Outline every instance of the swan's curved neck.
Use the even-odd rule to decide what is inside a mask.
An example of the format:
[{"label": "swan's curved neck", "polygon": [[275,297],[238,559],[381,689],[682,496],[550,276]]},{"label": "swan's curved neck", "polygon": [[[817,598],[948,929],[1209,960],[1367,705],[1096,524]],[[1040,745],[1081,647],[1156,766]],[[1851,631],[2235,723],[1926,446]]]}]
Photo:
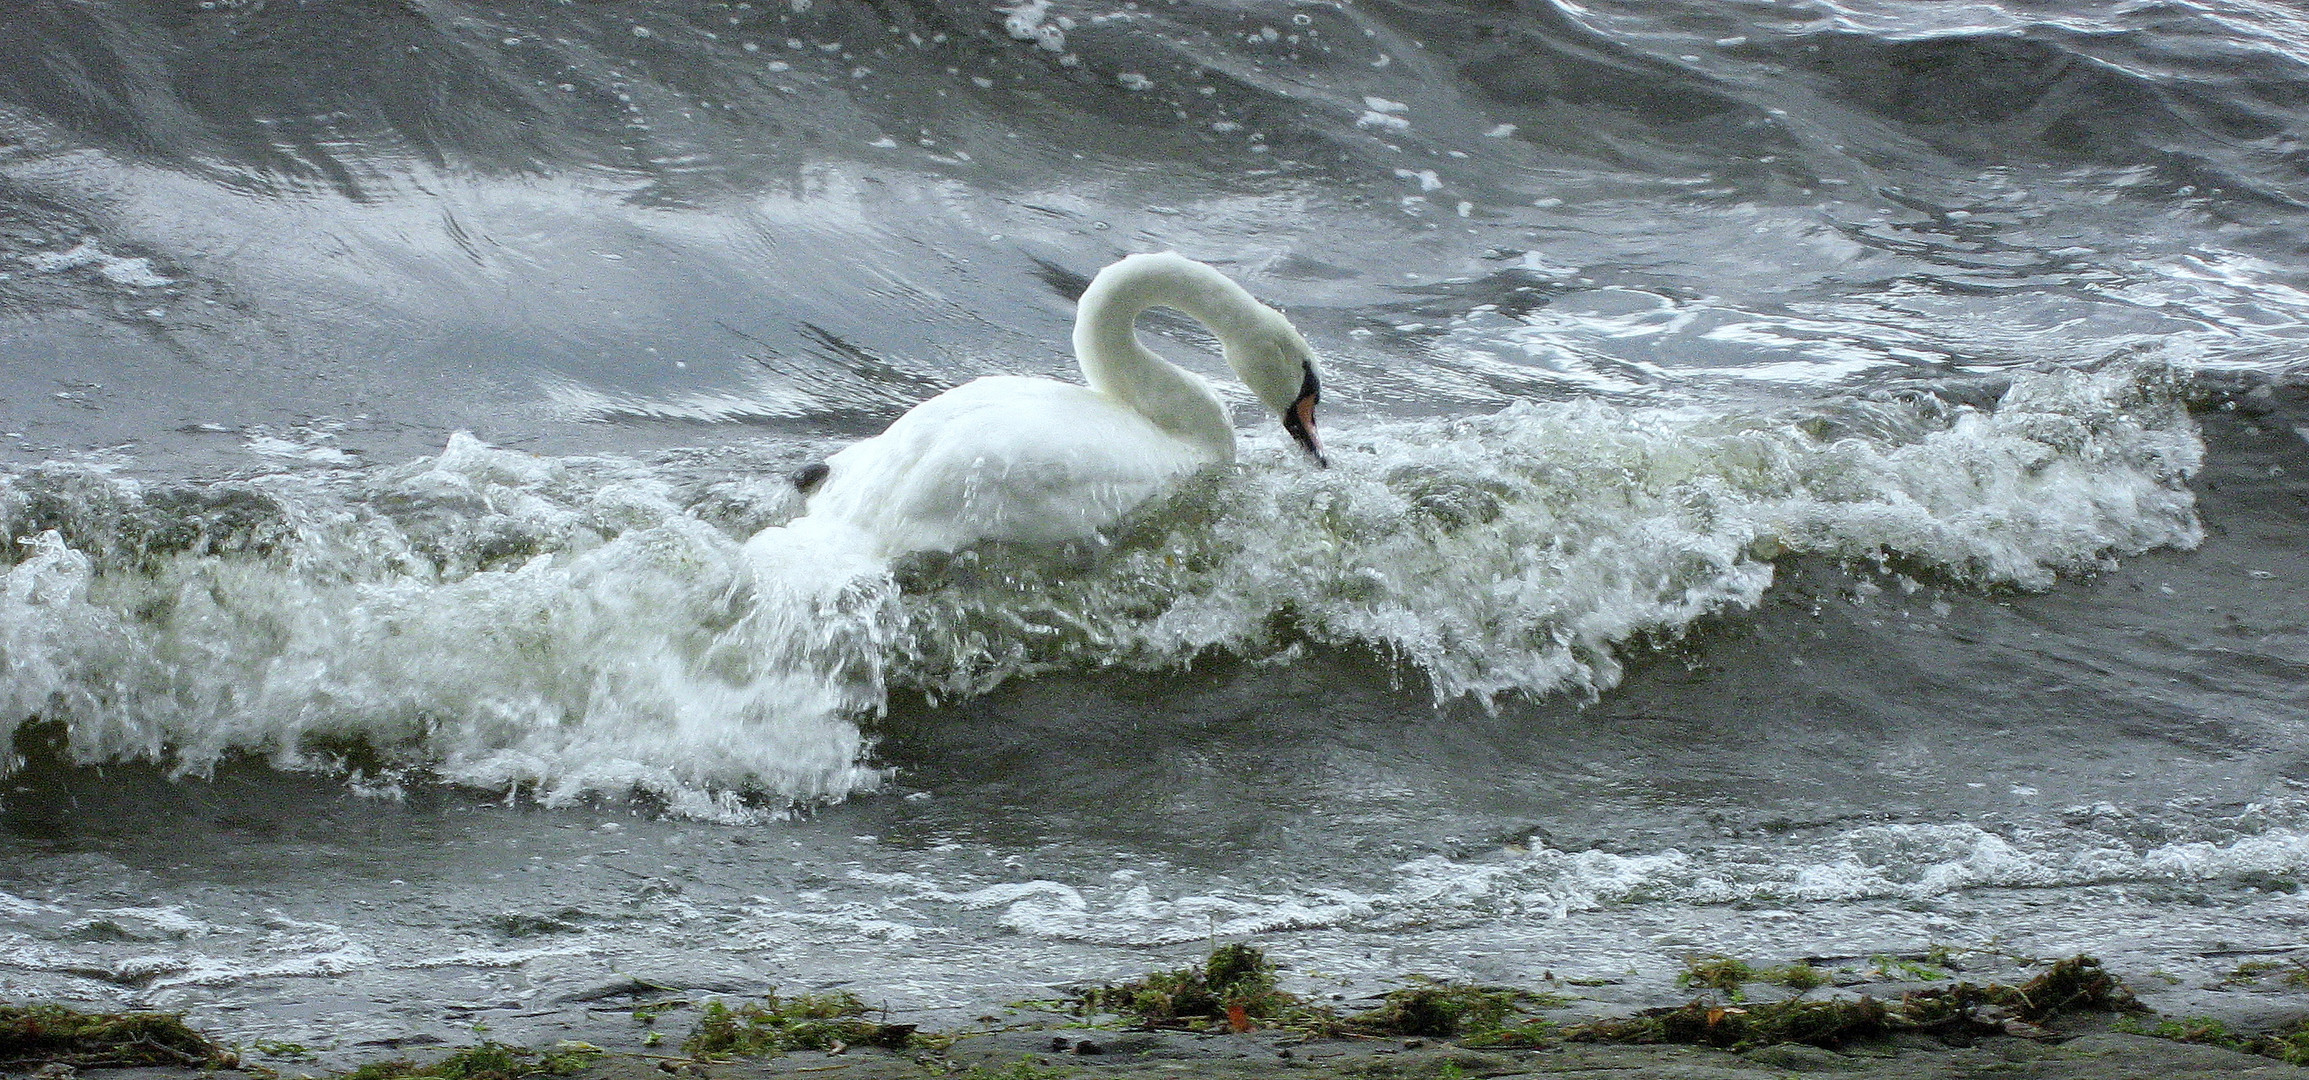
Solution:
[{"label": "swan's curved neck", "polygon": [[1160,358],[1142,345],[1135,334],[1135,320],[1150,307],[1170,307],[1194,317],[1227,344],[1250,330],[1262,306],[1236,283],[1207,266],[1175,255],[1134,255],[1101,271],[1080,299],[1072,340],[1085,381],[1094,389],[1120,400],[1173,434],[1209,445],[1218,457],[1233,456],[1234,430],[1223,405],[1203,379]]}]

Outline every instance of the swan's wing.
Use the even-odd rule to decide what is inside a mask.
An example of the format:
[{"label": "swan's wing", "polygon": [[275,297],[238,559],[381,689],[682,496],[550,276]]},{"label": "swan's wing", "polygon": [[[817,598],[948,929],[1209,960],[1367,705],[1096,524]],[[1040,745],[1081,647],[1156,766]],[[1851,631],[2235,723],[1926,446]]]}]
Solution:
[{"label": "swan's wing", "polygon": [[995,376],[971,382],[924,403],[892,424],[882,435],[854,445],[829,459],[830,475],[810,503],[810,513],[835,515],[876,536],[886,552],[955,549],[987,538],[1049,543],[1084,536],[1116,520],[1179,475],[1209,461],[1209,453],[1158,428],[1143,416],[1086,387],[1040,379]]}]

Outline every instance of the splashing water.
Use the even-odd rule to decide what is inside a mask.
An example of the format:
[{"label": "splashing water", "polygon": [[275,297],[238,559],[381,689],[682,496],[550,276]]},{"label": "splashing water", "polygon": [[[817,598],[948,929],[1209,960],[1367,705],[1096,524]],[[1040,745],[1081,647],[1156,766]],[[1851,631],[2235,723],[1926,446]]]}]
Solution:
[{"label": "splashing water", "polygon": [[[229,753],[263,754],[285,768],[428,769],[450,782],[530,790],[546,803],[637,793],[683,814],[734,820],[873,788],[880,778],[861,727],[895,686],[965,696],[1037,670],[1177,667],[1209,652],[1262,659],[1313,645],[1375,648],[1428,681],[1436,697],[1602,693],[1622,677],[1621,650],[1763,597],[1782,552],[1899,562],[1966,581],[2043,589],[2062,571],[2201,536],[2185,479],[2202,450],[2162,368],[2129,363],[2016,378],[1992,409],[1926,396],[1847,402],[1844,413],[1749,415],[1585,402],[1518,405],[1483,418],[1385,423],[1341,440],[1336,469],[1304,470],[1275,447],[1197,477],[1097,540],[1056,550],[996,546],[882,563],[863,539],[810,519],[764,527],[743,543],[648,466],[540,458],[456,437],[439,456],[378,472],[264,477],[205,492],[212,510],[189,540],[152,524],[186,510],[186,498],[95,470],[11,477],[12,534],[28,532],[59,499],[77,511],[26,538],[27,555],[0,580],[8,716],[60,722],[76,760],[157,759],[197,774]],[[755,518],[792,513],[794,498],[780,491]]]}]

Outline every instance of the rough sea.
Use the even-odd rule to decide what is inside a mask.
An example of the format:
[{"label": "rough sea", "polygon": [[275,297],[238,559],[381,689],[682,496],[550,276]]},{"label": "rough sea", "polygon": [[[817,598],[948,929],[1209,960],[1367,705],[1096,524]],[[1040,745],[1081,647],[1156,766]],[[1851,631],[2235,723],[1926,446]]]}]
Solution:
[{"label": "rough sea", "polygon": [[[2297,992],[2224,980],[2242,961],[2309,958],[2309,13],[2276,0],[1517,0],[764,0],[13,0],[0,10],[0,997],[181,1010],[220,1035],[364,1052],[437,1040],[643,1037],[625,1012],[643,983],[695,996],[841,988],[932,1026],[1248,940],[1284,964],[1292,987],[1353,998],[1410,973],[1530,985],[1545,974],[1658,1004],[1687,956],[2097,955],[2168,1012],[2298,1008]],[[1156,249],[1209,261],[1291,316],[1321,354],[1329,470],[1312,469],[1185,318],[1149,317],[1149,343],[1233,394],[1245,449],[1091,541],[797,567],[842,588],[768,589],[740,549],[800,511],[788,476],[941,390],[986,373],[1072,377],[1072,298],[1114,258]]]}]

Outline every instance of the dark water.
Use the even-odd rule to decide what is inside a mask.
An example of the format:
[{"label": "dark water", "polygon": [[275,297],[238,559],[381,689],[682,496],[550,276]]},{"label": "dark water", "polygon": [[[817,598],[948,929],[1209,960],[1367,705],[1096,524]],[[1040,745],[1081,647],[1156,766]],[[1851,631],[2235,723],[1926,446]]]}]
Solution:
[{"label": "dark water", "polygon": [[[1258,941],[1308,987],[1357,992],[1408,971],[1530,982],[1537,972],[1624,979],[1597,997],[1649,1002],[1691,952],[1849,957],[1943,946],[2041,955],[2093,950],[2173,1009],[2283,1009],[2285,991],[2217,985],[2241,955],[2293,956],[2308,912],[2309,790],[2304,788],[2309,312],[2309,17],[2262,3],[1027,4],[56,1],[0,19],[0,721],[14,736],[0,799],[0,995],[168,1006],[231,1034],[338,1046],[416,1037],[639,1037],[613,991],[627,975],[717,993],[840,985],[935,1020],[1192,954],[1215,938]],[[944,388],[988,372],[1074,376],[1064,343],[1082,283],[1122,253],[1168,248],[1214,263],[1289,313],[1322,353],[1331,470],[1314,472],[1246,409],[1244,454],[1084,545],[909,557],[828,599],[772,589],[742,545],[800,510],[785,474]],[[1141,328],[1172,357],[1217,375],[1199,329],[1158,316]]]}]

